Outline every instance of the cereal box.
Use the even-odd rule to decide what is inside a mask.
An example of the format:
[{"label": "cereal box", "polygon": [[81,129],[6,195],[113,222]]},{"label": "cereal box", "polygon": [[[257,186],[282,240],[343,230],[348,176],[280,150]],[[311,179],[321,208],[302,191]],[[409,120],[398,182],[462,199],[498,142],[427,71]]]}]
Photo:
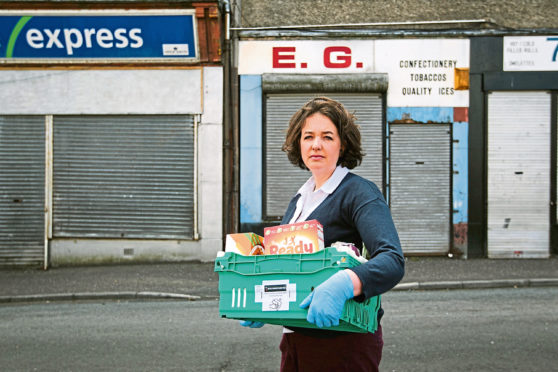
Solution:
[{"label": "cereal box", "polygon": [[316,220],[310,220],[297,223],[264,228],[264,246],[265,254],[285,254],[308,253],[313,253],[318,251],[324,249],[323,226]]},{"label": "cereal box", "polygon": [[254,233],[247,233],[227,234],[226,241],[225,252],[232,252],[247,256],[252,255],[260,255],[264,254],[263,241],[263,237],[258,235]]}]

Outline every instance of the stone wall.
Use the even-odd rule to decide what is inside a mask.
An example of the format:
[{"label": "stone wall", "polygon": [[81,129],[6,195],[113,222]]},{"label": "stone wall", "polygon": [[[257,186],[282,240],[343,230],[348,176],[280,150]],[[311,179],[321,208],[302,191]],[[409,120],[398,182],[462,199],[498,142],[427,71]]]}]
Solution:
[{"label": "stone wall", "polygon": [[394,22],[450,20],[481,19],[492,19],[495,23],[487,26],[491,28],[509,28],[518,29],[541,28],[558,28],[558,0],[512,0],[508,1],[494,0],[354,0],[235,0],[242,10],[241,27],[352,23]]}]

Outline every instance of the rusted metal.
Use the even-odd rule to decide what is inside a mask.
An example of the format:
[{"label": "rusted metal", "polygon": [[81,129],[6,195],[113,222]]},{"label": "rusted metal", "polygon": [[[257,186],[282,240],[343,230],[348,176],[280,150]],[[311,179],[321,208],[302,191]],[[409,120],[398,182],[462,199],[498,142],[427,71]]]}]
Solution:
[{"label": "rusted metal", "polygon": [[218,3],[204,2],[202,3],[195,3],[191,4],[195,7],[195,12],[198,25],[198,32],[199,48],[200,62],[221,62],[221,29],[219,21],[219,10],[217,4]]},{"label": "rusted metal", "polygon": [[467,248],[468,240],[468,223],[464,222],[461,222],[453,225],[453,245],[450,251],[450,253],[457,258],[462,257]]}]

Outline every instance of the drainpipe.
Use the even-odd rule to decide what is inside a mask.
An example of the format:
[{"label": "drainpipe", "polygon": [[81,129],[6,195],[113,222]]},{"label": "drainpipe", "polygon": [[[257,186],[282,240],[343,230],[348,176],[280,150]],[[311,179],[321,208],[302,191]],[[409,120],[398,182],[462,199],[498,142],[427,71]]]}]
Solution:
[{"label": "drainpipe", "polygon": [[223,0],[223,4],[225,13],[225,42],[228,42],[230,39],[230,15],[231,13],[229,0]]},{"label": "drainpipe", "polygon": [[44,258],[43,269],[48,270],[50,252],[49,251],[50,240],[52,239],[52,203],[53,181],[53,115],[46,115],[45,120],[45,194],[44,203]]},{"label": "drainpipe", "polygon": [[224,194],[223,199],[223,237],[229,233],[237,232],[239,227],[238,220],[239,216],[238,207],[238,161],[239,157],[238,152],[238,132],[237,128],[236,95],[235,89],[238,89],[235,82],[234,63],[234,59],[231,36],[231,5],[229,0],[223,0],[221,3],[225,21],[225,30],[224,34],[222,59],[224,72],[223,76],[224,80],[223,89],[224,89],[223,100],[223,152],[224,156],[223,167]]},{"label": "drainpipe", "polygon": [[193,172],[194,178],[194,198],[193,202],[194,214],[194,227],[193,236],[194,240],[199,240],[198,211],[198,193],[199,189],[198,184],[198,153],[199,149],[198,144],[198,127],[201,120],[201,115],[194,115],[194,168]]}]

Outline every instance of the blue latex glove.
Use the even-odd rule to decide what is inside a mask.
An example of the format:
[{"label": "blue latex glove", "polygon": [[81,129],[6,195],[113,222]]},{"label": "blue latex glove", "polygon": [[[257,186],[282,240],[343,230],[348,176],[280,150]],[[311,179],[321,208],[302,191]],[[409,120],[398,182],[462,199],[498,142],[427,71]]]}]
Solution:
[{"label": "blue latex glove", "polygon": [[348,273],[343,270],[336,273],[317,287],[312,293],[305,298],[299,306],[303,308],[309,307],[307,318],[308,322],[312,323],[321,328],[324,327],[338,326],[340,317],[342,313],[345,302],[353,297],[354,286]]},{"label": "blue latex glove", "polygon": [[246,327],[255,328],[259,328],[263,327],[264,323],[255,321],[247,320],[243,321],[240,321],[240,325]]}]

